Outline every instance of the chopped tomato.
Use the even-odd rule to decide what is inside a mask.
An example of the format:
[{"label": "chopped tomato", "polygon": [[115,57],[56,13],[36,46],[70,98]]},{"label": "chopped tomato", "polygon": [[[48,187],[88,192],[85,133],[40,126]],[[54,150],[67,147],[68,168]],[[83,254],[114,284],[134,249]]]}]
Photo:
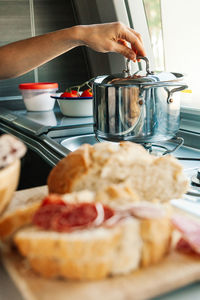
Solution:
[{"label": "chopped tomato", "polygon": [[66,204],[61,198],[59,195],[55,194],[53,194],[46,196],[43,200],[41,206],[44,206],[52,204],[63,205],[65,206]]},{"label": "chopped tomato", "polygon": [[81,95],[81,97],[92,97],[93,95],[91,89],[88,89],[84,91],[83,92]]},{"label": "chopped tomato", "polygon": [[69,91],[71,92],[66,92],[62,93],[60,97],[69,97],[73,98],[80,97],[79,93],[77,92],[79,91],[73,90]]},{"label": "chopped tomato", "polygon": [[71,93],[74,95],[76,95],[76,97],[80,97],[80,95],[77,90],[71,90]]}]

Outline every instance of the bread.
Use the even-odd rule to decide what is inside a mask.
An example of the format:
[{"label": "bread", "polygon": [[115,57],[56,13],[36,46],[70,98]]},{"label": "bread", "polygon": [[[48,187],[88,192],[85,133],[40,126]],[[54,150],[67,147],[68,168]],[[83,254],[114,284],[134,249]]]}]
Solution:
[{"label": "bread", "polygon": [[[169,210],[166,203],[169,199],[181,197],[186,190],[188,183],[181,166],[176,159],[171,156],[158,157],[151,155],[140,145],[128,142],[117,144],[104,142],[91,146],[86,144],[63,159],[51,171],[48,178],[48,187],[50,195],[45,199],[39,210],[39,222],[35,222],[37,214],[33,218],[33,224],[16,232],[14,236],[14,242],[20,252],[28,261],[33,270],[45,277],[62,277],[71,279],[86,280],[99,279],[120,274],[126,274],[142,267],[146,267],[156,263],[163,259],[169,252],[171,245],[172,229]],[[70,220],[75,220],[75,228],[67,227],[62,231],[62,226],[68,222],[68,212],[72,212],[74,207],[81,207],[82,202],[92,203],[86,207],[92,206],[96,208],[101,203],[111,208],[114,216],[107,219],[105,211],[101,218],[101,223],[94,224],[94,219],[84,227],[77,222],[79,215],[75,214]],[[44,206],[54,204],[57,212],[51,211],[51,207]],[[46,224],[42,226],[43,218],[47,218]],[[85,215],[81,215],[80,219],[85,221]],[[164,214],[158,214],[161,209]],[[43,207],[45,215],[41,213]],[[99,211],[95,220],[99,218]],[[49,197],[53,200],[49,203]]]},{"label": "bread", "polygon": [[31,224],[33,215],[39,207],[40,204],[43,197],[43,195],[33,197],[29,198],[29,197],[24,201],[22,201],[22,199],[15,197],[12,199],[7,208],[4,212],[0,217],[0,240],[4,241],[8,241],[16,231],[20,228],[29,224]]},{"label": "bread", "polygon": [[[21,254],[27,258],[33,270],[45,277],[62,277],[71,279],[88,280],[100,279],[110,275],[126,274],[141,267],[145,267],[158,262],[167,254],[169,250],[172,230],[169,215],[166,209],[166,214],[164,217],[148,219],[129,217],[122,220],[111,227],[100,226],[96,228],[84,229],[66,233],[49,230],[44,230],[36,226],[32,226],[20,230],[15,234],[14,241]],[[62,199],[68,203],[91,202],[95,202],[100,200],[100,196],[93,192],[89,191],[82,191],[64,195]],[[116,208],[119,208],[117,204]]]},{"label": "bread", "polygon": [[8,166],[14,162],[16,160],[22,157],[23,157],[26,152],[26,147],[19,139],[14,136],[8,134],[4,134],[0,136],[0,169]]},{"label": "bread", "polygon": [[64,194],[85,189],[96,191],[101,190],[112,184],[126,184],[133,192],[138,200],[153,201],[156,199],[160,202],[168,201],[174,198],[180,198],[186,191],[188,187],[188,181],[183,172],[182,167],[176,159],[169,155],[158,157],[149,154],[141,145],[128,142],[122,142],[118,144],[104,142],[93,145],[83,144],[79,149],[71,153],[60,161],[52,170],[48,177],[48,187],[50,193]]},{"label": "bread", "polygon": [[5,209],[9,203],[17,187],[19,178],[20,170],[20,160],[18,159],[6,167],[0,170],[0,216]]},{"label": "bread", "polygon": [[20,174],[20,158],[24,155],[26,151],[26,147],[23,143],[13,136],[6,134],[0,136],[0,215],[4,211],[6,207],[9,203],[18,185],[19,178]]}]

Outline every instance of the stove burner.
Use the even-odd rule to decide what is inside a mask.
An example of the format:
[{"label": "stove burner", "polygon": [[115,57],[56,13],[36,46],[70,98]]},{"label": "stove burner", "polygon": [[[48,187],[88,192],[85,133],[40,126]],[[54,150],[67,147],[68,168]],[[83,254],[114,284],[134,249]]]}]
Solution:
[{"label": "stove burner", "polygon": [[[184,139],[181,137],[174,137],[174,138],[170,140],[174,142],[177,144],[174,148],[170,149],[169,149],[165,146],[156,144],[148,143],[144,143],[143,145],[146,150],[150,153],[156,154],[157,155],[161,154],[162,155],[170,154],[175,151],[179,149],[183,144],[184,143]],[[155,150],[153,149],[156,148]]]},{"label": "stove burner", "polygon": [[191,183],[192,185],[200,187],[200,169],[198,169],[197,172],[197,174],[192,176],[191,179]]},{"label": "stove burner", "polygon": [[[200,199],[200,169],[198,168],[190,168],[192,169],[187,169],[185,170],[185,174],[186,174],[190,182],[189,189],[187,192],[185,196],[187,195],[187,199],[189,195],[190,200],[195,201],[199,201]],[[187,200],[189,200],[188,198]]]}]

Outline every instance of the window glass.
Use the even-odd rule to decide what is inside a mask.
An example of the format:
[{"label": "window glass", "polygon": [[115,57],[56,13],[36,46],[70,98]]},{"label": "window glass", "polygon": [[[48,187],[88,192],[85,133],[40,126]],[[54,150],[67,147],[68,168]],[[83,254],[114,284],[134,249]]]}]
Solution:
[{"label": "window glass", "polygon": [[147,20],[147,22],[151,39],[151,46],[153,51],[155,68],[156,71],[164,70],[164,62],[163,43],[162,28],[161,17],[161,13],[160,0],[143,0],[144,3]]},{"label": "window glass", "polygon": [[196,0],[143,0],[148,23],[154,57],[155,61],[156,70],[163,70],[185,74],[185,82],[190,86],[187,90],[181,93],[181,101],[182,105],[200,109],[199,67],[200,65],[199,59],[200,47],[200,19],[199,15],[200,9],[200,1]]}]

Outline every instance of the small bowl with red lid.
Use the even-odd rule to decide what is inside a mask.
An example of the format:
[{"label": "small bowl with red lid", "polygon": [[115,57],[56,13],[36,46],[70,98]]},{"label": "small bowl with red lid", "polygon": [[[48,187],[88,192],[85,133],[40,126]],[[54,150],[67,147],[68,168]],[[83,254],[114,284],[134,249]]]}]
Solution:
[{"label": "small bowl with red lid", "polygon": [[24,102],[27,111],[48,111],[53,109],[56,100],[50,97],[53,93],[54,95],[58,89],[58,83],[44,82],[40,82],[42,83],[24,83],[19,85],[19,88],[21,92]]}]

